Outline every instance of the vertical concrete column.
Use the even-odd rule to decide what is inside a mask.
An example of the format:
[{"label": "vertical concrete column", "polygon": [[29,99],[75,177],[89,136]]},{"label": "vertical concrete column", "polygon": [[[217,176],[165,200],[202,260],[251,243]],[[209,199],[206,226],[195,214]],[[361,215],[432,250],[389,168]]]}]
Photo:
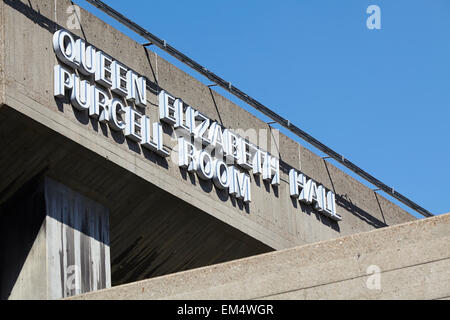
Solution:
[{"label": "vertical concrete column", "polygon": [[82,293],[111,287],[110,251],[109,240],[109,213],[107,208],[85,197],[56,181],[46,178],[45,182],[46,220],[46,233],[48,284],[48,299],[56,299]]},{"label": "vertical concrete column", "polygon": [[[14,230],[0,236],[2,252],[1,256],[1,299],[57,299],[105,288],[111,287],[110,253],[109,242],[109,214],[108,209],[96,202],[49,178],[43,178],[20,192],[5,205],[1,206],[0,217],[3,230]],[[12,259],[8,259],[8,251],[14,252]],[[27,238],[26,244],[18,239]]]}]

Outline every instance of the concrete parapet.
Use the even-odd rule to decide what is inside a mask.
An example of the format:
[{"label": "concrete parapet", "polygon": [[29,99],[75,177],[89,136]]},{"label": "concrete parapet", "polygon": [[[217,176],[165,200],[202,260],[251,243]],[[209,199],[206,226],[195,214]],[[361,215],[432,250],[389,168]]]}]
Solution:
[{"label": "concrete parapet", "polygon": [[450,214],[435,217],[303,246],[170,275],[129,284],[74,297],[76,299],[275,299],[441,299],[450,297]]}]

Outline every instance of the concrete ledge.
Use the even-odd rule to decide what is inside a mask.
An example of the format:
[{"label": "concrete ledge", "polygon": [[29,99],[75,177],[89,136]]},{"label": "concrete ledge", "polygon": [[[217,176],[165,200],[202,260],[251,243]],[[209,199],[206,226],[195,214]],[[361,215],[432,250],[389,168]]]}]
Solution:
[{"label": "concrete ledge", "polygon": [[[435,217],[312,244],[179,273],[128,284],[75,297],[72,299],[442,299],[450,297],[450,214]],[[380,289],[369,289],[367,283],[373,281],[379,274]],[[381,271],[377,274],[368,273],[370,266]]]}]

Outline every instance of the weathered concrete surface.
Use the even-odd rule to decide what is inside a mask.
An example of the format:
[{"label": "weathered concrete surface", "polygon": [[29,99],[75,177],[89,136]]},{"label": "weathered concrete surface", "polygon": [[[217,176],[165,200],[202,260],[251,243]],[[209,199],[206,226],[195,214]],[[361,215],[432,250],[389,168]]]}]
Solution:
[{"label": "weathered concrete surface", "polygon": [[44,185],[36,179],[32,179],[6,201],[1,203],[0,210],[0,299],[4,300],[14,296],[19,296],[23,299],[47,299],[47,266],[45,220],[46,214],[45,206]]},{"label": "weathered concrete surface", "polygon": [[78,293],[82,293],[111,287],[111,280],[109,210],[102,205],[83,196],[64,185],[49,178],[45,178],[45,190],[46,210],[47,214],[45,223],[48,281],[48,299],[54,299],[71,296]]},{"label": "weathered concrete surface", "polygon": [[87,292],[111,287],[111,280],[109,238],[109,212],[105,207],[75,192],[69,188],[49,178],[38,177],[0,206],[0,247],[1,251],[0,258],[0,299],[57,299]]},{"label": "weathered concrete surface", "polygon": [[[6,168],[0,171],[0,205],[11,198],[20,190],[22,185],[34,177],[44,174],[58,181],[109,209],[110,214],[109,225],[110,231],[111,265],[112,284],[117,285],[181,271],[224,262],[273,251],[270,247],[155,186],[127,170],[71,140],[34,121],[11,108],[5,107],[0,110],[0,168]],[[27,228],[27,224],[19,221],[16,225],[16,234],[21,235],[20,231]],[[0,218],[7,212],[0,211]],[[23,243],[26,237],[19,237]],[[7,271],[4,267],[0,271]]]},{"label": "weathered concrete surface", "polygon": [[[75,299],[262,299],[442,299],[450,297],[450,214],[444,215],[326,241],[221,264],[129,284],[76,297]],[[380,287],[376,290],[376,282],[372,281],[376,275],[366,272],[372,268],[379,268]]]},{"label": "weathered concrete surface", "polygon": [[[53,98],[53,67],[58,63],[52,48],[52,36],[56,30],[65,26],[68,20],[67,7],[73,3],[69,1],[32,0],[28,1],[2,0],[1,5],[4,36],[1,41],[5,85],[4,90],[4,103],[34,120],[150,183],[252,237],[274,249],[281,249],[364,231],[413,220],[411,215],[311,152],[281,134],[277,145],[265,147],[274,154],[278,154],[283,161],[283,168],[295,167],[337,193],[338,213],[343,216],[343,222],[337,223],[313,211],[311,207],[293,203],[289,195],[288,177],[285,170],[281,176],[281,185],[275,189],[256,179],[252,179],[252,202],[248,207],[232,199],[209,183],[201,181],[194,175],[190,176],[169,159],[165,160],[145,151],[108,128],[71,107],[67,99],[61,100]],[[162,88],[230,128],[248,130],[268,129],[266,124],[159,57],[86,11],[81,10],[81,30],[73,30],[76,34],[136,71],[148,77],[156,88]],[[154,91],[147,91],[150,107],[145,111],[153,119],[157,118],[157,97]],[[175,143],[170,128],[165,127],[164,140],[167,148],[172,149]],[[254,142],[264,148],[264,140],[271,141],[272,133],[268,131]],[[12,174],[1,183],[7,185],[18,177]]]}]

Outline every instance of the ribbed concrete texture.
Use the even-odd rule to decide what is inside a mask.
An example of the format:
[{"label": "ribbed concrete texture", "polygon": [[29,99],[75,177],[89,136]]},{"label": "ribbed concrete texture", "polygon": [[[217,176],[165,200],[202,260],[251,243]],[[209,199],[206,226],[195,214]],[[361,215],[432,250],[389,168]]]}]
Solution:
[{"label": "ribbed concrete texture", "polygon": [[45,195],[47,212],[45,229],[47,240],[48,299],[54,299],[71,296],[77,293],[86,292],[111,287],[110,253],[109,240],[109,213],[107,208],[75,192],[62,184],[46,177]]},{"label": "ribbed concrete texture", "polygon": [[60,183],[48,178],[37,178],[28,184],[13,197],[0,206],[0,276],[0,299],[20,300],[27,299],[57,299],[95,290],[111,287],[110,253],[109,242],[109,214],[108,209],[68,188]]},{"label": "ribbed concrete texture", "polygon": [[444,215],[326,241],[198,269],[129,284],[76,297],[76,299],[444,299],[450,297],[450,214]]}]

